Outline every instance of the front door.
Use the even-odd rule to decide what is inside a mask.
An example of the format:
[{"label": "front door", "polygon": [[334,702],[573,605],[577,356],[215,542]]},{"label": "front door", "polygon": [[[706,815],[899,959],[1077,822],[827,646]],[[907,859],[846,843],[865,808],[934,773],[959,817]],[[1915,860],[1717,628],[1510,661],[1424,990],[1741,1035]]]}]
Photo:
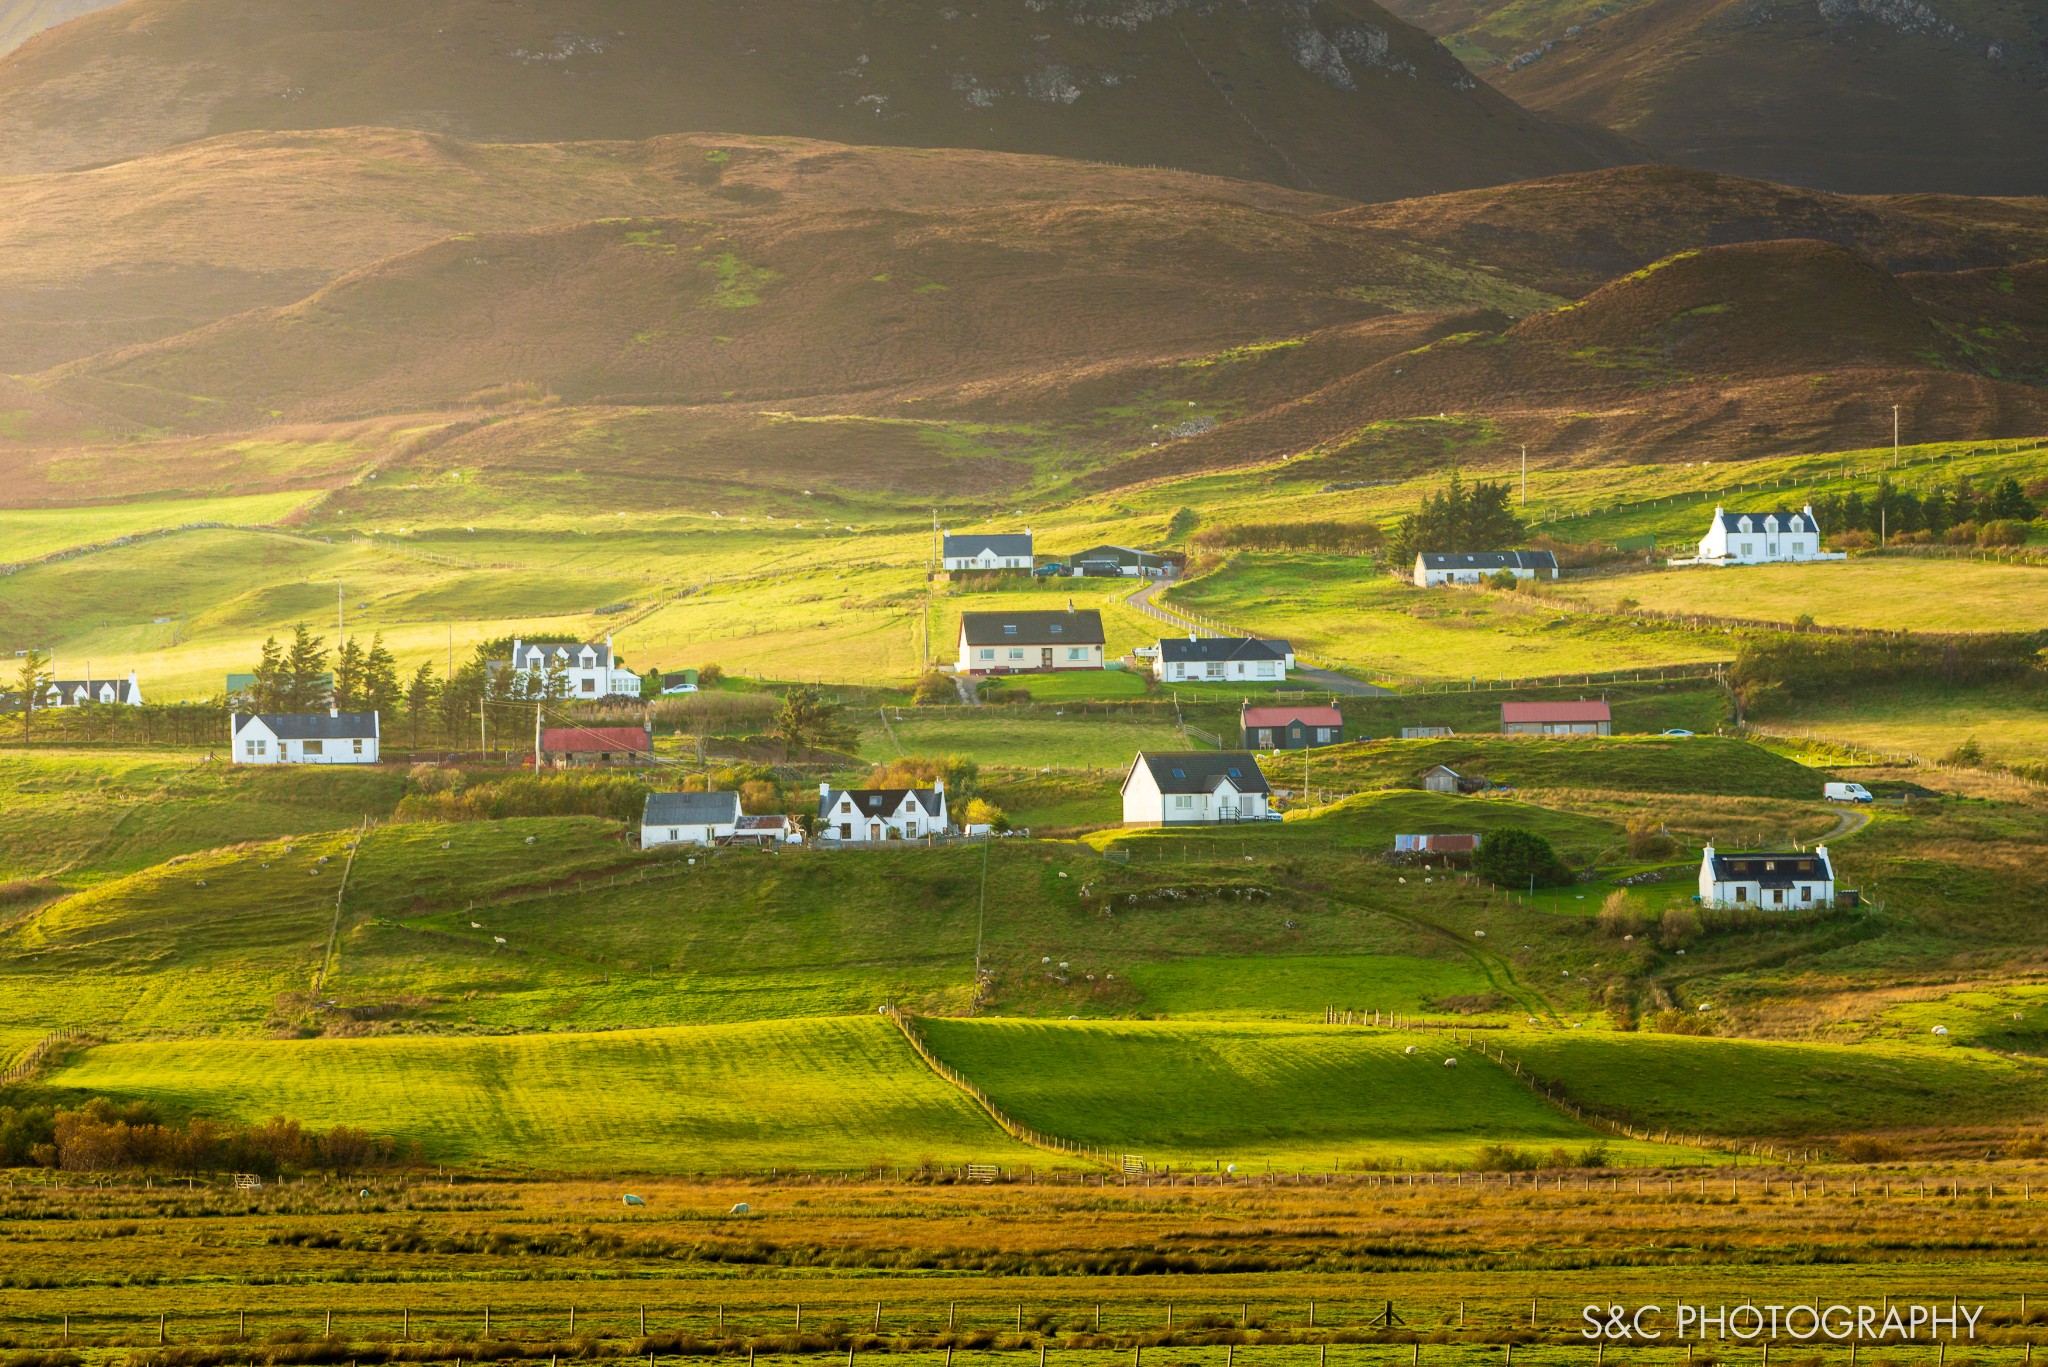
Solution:
[{"label": "front door", "polygon": [[1052,670],[1054,661],[1054,649],[1046,646],[1042,651],[1041,667],[1046,670]]}]

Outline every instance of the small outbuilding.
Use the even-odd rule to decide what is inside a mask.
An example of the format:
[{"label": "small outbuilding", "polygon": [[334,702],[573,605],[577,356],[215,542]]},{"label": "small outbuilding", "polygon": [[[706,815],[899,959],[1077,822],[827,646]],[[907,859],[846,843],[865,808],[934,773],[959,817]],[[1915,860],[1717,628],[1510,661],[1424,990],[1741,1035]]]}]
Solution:
[{"label": "small outbuilding", "polygon": [[1336,705],[1252,705],[1247,701],[1241,707],[1241,744],[1251,750],[1296,750],[1341,743],[1345,740],[1343,715]]},{"label": "small outbuilding", "polygon": [[650,793],[646,798],[641,826],[641,843],[643,848],[679,843],[709,846],[731,837],[742,819],[739,796],[735,791]]},{"label": "small outbuilding", "polygon": [[1420,779],[1425,790],[1441,794],[1456,795],[1461,791],[1462,777],[1447,766],[1439,764],[1424,772]]},{"label": "small outbuilding", "polygon": [[543,760],[556,766],[638,763],[650,760],[653,751],[651,726],[601,727],[572,726],[544,729],[541,738],[541,752]]}]

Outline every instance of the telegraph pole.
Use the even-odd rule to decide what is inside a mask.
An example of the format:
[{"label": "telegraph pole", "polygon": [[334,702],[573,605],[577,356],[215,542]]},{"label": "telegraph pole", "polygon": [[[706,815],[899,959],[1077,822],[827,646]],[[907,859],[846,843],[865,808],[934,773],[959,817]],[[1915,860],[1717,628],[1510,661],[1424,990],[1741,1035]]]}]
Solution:
[{"label": "telegraph pole", "polygon": [[534,773],[537,778],[540,774],[541,768],[542,718],[543,704],[537,701],[536,707],[534,738]]},{"label": "telegraph pole", "polygon": [[1522,506],[1526,506],[1527,500],[1527,451],[1526,444],[1521,444],[1521,496],[1520,501]]},{"label": "telegraph pole", "polygon": [[1901,452],[1901,430],[1900,407],[1896,403],[1893,407],[1894,419],[1894,469],[1899,468]]}]

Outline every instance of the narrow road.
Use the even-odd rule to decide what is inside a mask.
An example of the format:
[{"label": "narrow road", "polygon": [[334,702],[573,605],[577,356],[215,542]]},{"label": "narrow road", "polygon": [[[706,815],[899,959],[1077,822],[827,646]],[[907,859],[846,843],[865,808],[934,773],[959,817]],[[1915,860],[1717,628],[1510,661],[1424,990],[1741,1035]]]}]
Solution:
[{"label": "narrow road", "polygon": [[[1290,672],[1290,682],[1297,681],[1312,686],[1313,690],[1351,696],[1392,696],[1392,690],[1319,667],[1297,664]],[[1153,580],[1124,600],[1129,606],[1176,629],[1212,637],[1220,633],[1191,621],[1168,605],[1154,601],[1154,595],[1165,586],[1163,581]]]},{"label": "narrow road", "polygon": [[1836,827],[1821,837],[1820,843],[1842,839],[1859,832],[1869,824],[1872,818],[1871,812],[1861,807],[1850,807],[1838,813]]}]

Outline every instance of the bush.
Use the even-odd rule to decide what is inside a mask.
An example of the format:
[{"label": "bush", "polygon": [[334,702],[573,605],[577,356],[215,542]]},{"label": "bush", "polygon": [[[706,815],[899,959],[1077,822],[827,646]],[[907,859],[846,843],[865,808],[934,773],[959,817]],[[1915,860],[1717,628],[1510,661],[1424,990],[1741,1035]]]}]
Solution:
[{"label": "bush", "polygon": [[1379,524],[1316,521],[1211,527],[1194,536],[1193,545],[1209,550],[1245,549],[1259,551],[1302,551],[1359,554],[1380,547],[1384,538]]},{"label": "bush", "polygon": [[1535,832],[1520,827],[1509,827],[1487,835],[1473,859],[1473,870],[1498,886],[1508,889],[1559,886],[1573,882],[1573,875],[1547,839]]},{"label": "bush", "polygon": [[1512,591],[1516,589],[1519,581],[1517,576],[1509,569],[1500,569],[1487,576],[1485,581],[1489,588],[1496,590]]},{"label": "bush", "polygon": [[1676,854],[1679,848],[1678,843],[1655,816],[1639,815],[1629,819],[1626,825],[1627,850],[1631,859],[1642,860],[1665,858]]},{"label": "bush", "polygon": [[1006,813],[999,807],[977,796],[966,804],[962,820],[965,825],[985,825],[998,832],[1003,832],[1011,829]]},{"label": "bush", "polygon": [[1493,1143],[1484,1146],[1476,1153],[1472,1162],[1472,1169],[1476,1171],[1501,1172],[1523,1172],[1536,1170],[1541,1165],[1536,1155],[1515,1146],[1499,1143]]},{"label": "bush", "polygon": [[588,815],[635,822],[643,810],[650,785],[640,776],[573,773],[524,775],[475,784],[463,789],[416,792],[402,797],[392,819],[399,821],[440,821],[457,822],[539,816]]},{"label": "bush", "polygon": [[1602,933],[1614,939],[1640,935],[1646,927],[1645,918],[1634,906],[1626,890],[1616,889],[1608,894],[1597,917],[1597,925]]},{"label": "bush", "polygon": [[725,672],[719,664],[714,662],[699,666],[698,683],[700,689],[713,688],[723,683],[726,677]]},{"label": "bush", "polygon": [[977,793],[979,772],[977,761],[963,755],[905,756],[875,767],[870,771],[866,783],[868,787],[897,789],[930,787],[936,779],[945,781],[950,806],[967,803]]},{"label": "bush", "polygon": [[1945,758],[1944,762],[1952,766],[1976,768],[1982,767],[1985,761],[1985,753],[1977,739],[1971,736],[1951,750]]},{"label": "bush", "polygon": [[761,815],[778,813],[783,810],[784,800],[780,787],[770,780],[751,780],[741,784],[738,789],[740,795],[742,810],[749,815]]},{"label": "bush", "polygon": [[952,677],[939,671],[929,671],[920,677],[913,691],[913,702],[918,705],[942,705],[959,702],[959,695]]},{"label": "bush", "polygon": [[2026,523],[2012,520],[1999,520],[1984,524],[1978,533],[1978,544],[1987,547],[2003,547],[2020,546],[2026,544],[2029,530]]},{"label": "bush", "polygon": [[1670,950],[1688,946],[1702,935],[1702,926],[1697,912],[1689,907],[1671,907],[1664,912],[1659,925],[1659,941],[1663,948]]},{"label": "bush", "polygon": [[1855,1136],[1843,1141],[1837,1148],[1837,1155],[1841,1161],[1853,1163],[1873,1163],[1897,1161],[1904,1155],[1898,1145],[1886,1140],[1870,1136]]}]

